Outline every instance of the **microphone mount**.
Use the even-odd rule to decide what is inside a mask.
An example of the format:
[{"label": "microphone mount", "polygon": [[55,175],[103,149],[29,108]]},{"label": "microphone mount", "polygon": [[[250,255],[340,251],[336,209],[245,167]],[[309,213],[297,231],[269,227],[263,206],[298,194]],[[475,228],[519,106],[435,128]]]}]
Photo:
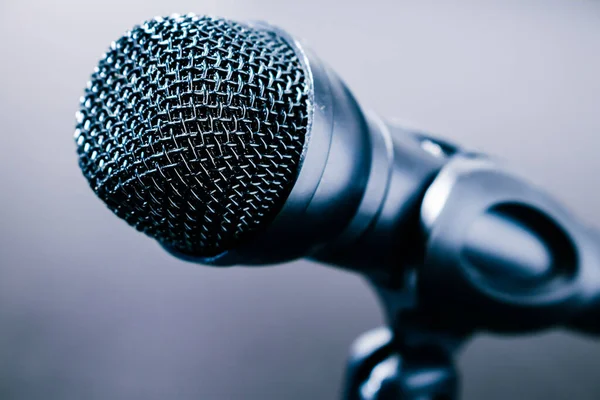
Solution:
[{"label": "microphone mount", "polygon": [[[394,273],[383,276],[376,268],[365,274],[379,296],[384,307],[389,328],[379,328],[360,337],[353,346],[347,368],[344,400],[441,399],[457,399],[459,391],[459,376],[454,361],[454,353],[477,331],[520,334],[562,326],[587,334],[600,334],[600,320],[594,317],[600,309],[600,249],[596,241],[599,235],[571,216],[554,200],[498,162],[484,155],[466,152],[420,133],[389,126],[394,138],[402,136],[422,145],[401,148],[443,154],[445,162],[431,181],[422,181],[426,188],[412,218],[419,225],[419,243],[403,265],[398,265]],[[322,252],[316,259],[326,260],[330,253]],[[412,155],[411,160],[420,159],[422,155]]]}]

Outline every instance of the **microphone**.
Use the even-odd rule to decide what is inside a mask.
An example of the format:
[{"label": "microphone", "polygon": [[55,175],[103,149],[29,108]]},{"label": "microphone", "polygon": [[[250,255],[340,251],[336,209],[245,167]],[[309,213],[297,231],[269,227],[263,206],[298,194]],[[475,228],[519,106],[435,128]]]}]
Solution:
[{"label": "microphone", "polygon": [[598,323],[585,317],[600,300],[598,237],[544,193],[490,157],[465,150],[421,132],[397,126],[363,110],[338,76],[297,40],[280,29],[261,22],[245,22],[191,15],[156,18],[135,27],[111,45],[93,74],[81,102],[75,135],[79,164],[92,189],[112,212],[140,231],[157,240],[166,250],[185,260],[217,266],[275,264],[306,257],[363,274],[376,286],[393,324],[410,308],[423,324],[438,329],[467,332],[477,329],[523,332],[560,324],[589,332],[599,332]]}]

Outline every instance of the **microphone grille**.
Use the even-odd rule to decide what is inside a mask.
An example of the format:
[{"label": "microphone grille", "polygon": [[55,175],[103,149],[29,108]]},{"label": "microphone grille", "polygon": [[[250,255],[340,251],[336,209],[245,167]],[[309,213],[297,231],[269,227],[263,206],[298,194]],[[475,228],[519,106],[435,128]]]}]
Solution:
[{"label": "microphone grille", "polygon": [[308,129],[310,85],[302,64],[292,47],[278,34],[223,19],[187,15],[154,19],[137,26],[111,45],[93,74],[81,102],[75,135],[80,166],[91,187],[113,212],[134,227],[182,253],[199,256],[213,256],[233,248],[266,227],[283,205],[296,179]]}]

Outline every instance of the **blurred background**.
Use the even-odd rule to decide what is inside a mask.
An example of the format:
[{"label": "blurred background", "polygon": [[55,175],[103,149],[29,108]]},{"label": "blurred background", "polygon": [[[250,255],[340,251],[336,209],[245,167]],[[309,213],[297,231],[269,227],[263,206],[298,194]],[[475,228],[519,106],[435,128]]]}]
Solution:
[{"label": "blurred background", "polygon": [[[337,399],[348,349],[355,336],[382,323],[382,315],[374,295],[359,276],[302,261],[280,267],[213,269],[176,260],[110,213],[88,187],[79,170],[72,137],[78,101],[90,73],[108,45],[135,24],[157,15],[192,12],[241,19],[264,19],[281,26],[304,40],[343,77],[363,104],[385,116],[395,117],[452,141],[500,156],[544,187],[592,225],[600,226],[599,188],[600,104],[600,2],[579,0],[452,1],[334,0],[226,0],[162,1],[0,0],[0,211],[0,399],[112,399]],[[459,356],[464,399],[600,399],[600,341],[557,331],[524,337],[477,336]]]}]

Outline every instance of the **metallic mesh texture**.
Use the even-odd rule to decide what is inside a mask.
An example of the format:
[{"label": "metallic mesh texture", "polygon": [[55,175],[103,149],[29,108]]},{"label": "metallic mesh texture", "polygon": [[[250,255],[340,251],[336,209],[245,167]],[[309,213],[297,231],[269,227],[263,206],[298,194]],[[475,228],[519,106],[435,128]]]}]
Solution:
[{"label": "metallic mesh texture", "polygon": [[293,49],[277,34],[221,19],[189,15],[154,19],[136,27],[111,45],[92,76],[82,100],[75,134],[80,166],[91,187],[113,212],[134,227],[183,253],[200,256],[212,256],[232,248],[264,227],[281,208],[295,181],[306,136],[309,114],[309,84],[302,66]]}]

